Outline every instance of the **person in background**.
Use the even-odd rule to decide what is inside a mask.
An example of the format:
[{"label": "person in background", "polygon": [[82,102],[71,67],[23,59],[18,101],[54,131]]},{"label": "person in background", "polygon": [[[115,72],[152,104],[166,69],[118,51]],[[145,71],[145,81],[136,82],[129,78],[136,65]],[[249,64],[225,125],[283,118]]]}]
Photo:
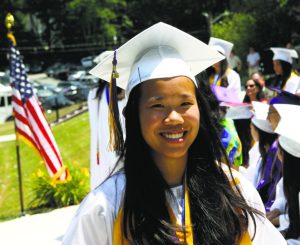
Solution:
[{"label": "person in background", "polygon": [[299,94],[300,92],[300,77],[299,77],[297,72],[292,69],[293,58],[298,58],[298,54],[295,49],[280,48],[272,47],[274,48],[270,48],[274,54],[273,59],[273,68],[276,75],[276,81],[274,85],[277,88],[282,89],[291,93],[295,94]]},{"label": "person in background", "polygon": [[[251,133],[253,138],[258,144],[259,154],[260,152],[260,158],[255,167],[253,179],[249,179],[257,189],[265,205],[266,211],[270,211],[270,208],[275,200],[276,186],[280,179],[282,175],[282,170],[281,163],[276,154],[277,152],[277,147],[274,147],[278,135],[274,133],[269,122],[266,120],[258,119],[255,115],[251,120]],[[248,169],[249,173],[254,170]]]},{"label": "person in background", "polygon": [[254,73],[259,71],[259,67],[260,61],[261,58],[259,54],[254,48],[255,47],[250,46],[249,48],[249,52],[247,56],[248,73],[249,77]]},{"label": "person in background", "polygon": [[300,168],[300,144],[284,136],[280,136],[279,139],[279,154],[278,154],[282,161],[283,165],[283,188],[287,203],[286,207],[288,215],[288,221],[283,221],[287,223],[287,228],[281,231],[286,239],[288,244],[295,245],[300,244],[300,180],[299,176]]},{"label": "person in background", "polygon": [[228,59],[229,67],[234,70],[238,73],[240,73],[242,68],[242,62],[240,58],[235,53],[233,49],[230,53],[230,55]]},{"label": "person in background", "polygon": [[[277,92],[277,96],[272,99],[269,106],[267,118],[271,125],[274,132],[287,138],[295,142],[295,146],[300,143],[298,130],[300,118],[299,114],[300,102],[300,97],[296,95],[290,93],[283,90],[272,88]],[[283,230],[288,227],[288,221],[287,212],[286,208],[287,202],[286,198],[284,194],[283,179],[281,178],[276,187],[276,197],[274,202],[270,210],[267,214],[268,219],[275,225],[280,227],[277,229]]]},{"label": "person in background", "polygon": [[[202,92],[209,98],[214,98],[210,100],[210,105],[213,104],[213,105],[217,104],[216,108],[218,116],[218,122],[221,126],[220,137],[221,137],[221,141],[226,151],[233,168],[238,169],[239,166],[243,164],[242,151],[242,145],[235,127],[233,120],[230,118],[226,117],[227,107],[226,103],[232,104],[230,103],[238,103],[240,98],[234,98],[235,94],[234,94],[232,89],[219,86],[209,85],[208,80],[206,86],[206,82],[200,82],[200,88]],[[210,89],[202,89],[206,87]]]},{"label": "person in background", "polygon": [[234,89],[236,94],[239,96],[241,92],[241,82],[239,74],[228,66],[228,61],[233,45],[233,44],[227,41],[217,38],[211,37],[209,41],[209,46],[210,46],[222,54],[225,55],[226,59],[222,60],[223,61],[218,62],[212,66],[213,68],[212,74],[209,74],[209,78],[210,82],[211,85],[220,86],[229,88]]},{"label": "person in background", "polygon": [[[104,181],[111,172],[114,167],[117,160],[119,156],[113,151],[109,149],[109,123],[108,119],[109,111],[109,83],[103,80],[99,79],[98,87],[90,90],[88,97],[88,105],[90,124],[90,141],[91,139],[90,148],[90,190],[95,189],[98,185]],[[122,111],[126,103],[125,95],[125,91],[123,89],[117,88],[119,111]],[[102,62],[108,56],[114,52],[112,51],[103,51],[99,56],[95,58],[98,63]],[[124,120],[121,120],[123,127],[124,129]]]},{"label": "person in background", "polygon": [[[145,30],[117,49],[113,55],[89,71],[103,80],[112,79],[112,92],[117,84],[126,91],[128,99],[124,112],[126,127],[125,145],[119,141],[121,135],[118,127],[113,127],[113,142],[116,149],[121,150],[121,159],[124,164],[124,168],[106,179],[103,183],[89,194],[81,204],[64,237],[63,244],[115,245],[128,244],[205,244],[285,244],[283,237],[265,217],[263,205],[256,189],[238,173],[230,168],[225,152],[213,123],[209,106],[205,97],[198,88],[195,75],[222,59],[222,55],[210,48],[204,43],[172,26],[160,22]],[[222,158],[226,163],[221,163]]]},{"label": "person in background", "polygon": [[250,80],[246,81],[245,87],[246,91],[245,98],[244,96],[243,102],[247,103],[251,103],[253,101],[258,101],[267,103],[268,102],[264,95],[263,88],[258,80],[254,79],[248,79]]},{"label": "person in background", "polygon": [[251,74],[250,78],[259,82],[260,86],[261,86],[263,91],[264,91],[265,87],[265,83],[264,76],[260,73],[262,72],[255,72]]}]

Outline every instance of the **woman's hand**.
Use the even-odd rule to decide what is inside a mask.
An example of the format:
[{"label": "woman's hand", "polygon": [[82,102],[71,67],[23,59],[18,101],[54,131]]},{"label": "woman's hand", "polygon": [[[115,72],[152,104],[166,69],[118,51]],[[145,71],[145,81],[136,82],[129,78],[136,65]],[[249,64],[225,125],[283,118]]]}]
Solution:
[{"label": "woman's hand", "polygon": [[273,211],[267,213],[266,216],[273,225],[277,227],[280,225],[279,218],[279,217],[281,213],[279,209],[276,209],[272,210]]}]

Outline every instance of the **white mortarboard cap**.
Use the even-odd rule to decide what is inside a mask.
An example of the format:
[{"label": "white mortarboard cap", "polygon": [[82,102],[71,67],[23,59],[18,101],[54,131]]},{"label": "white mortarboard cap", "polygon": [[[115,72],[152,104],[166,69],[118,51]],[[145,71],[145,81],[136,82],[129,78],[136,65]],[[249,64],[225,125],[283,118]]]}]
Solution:
[{"label": "white mortarboard cap", "polygon": [[[250,119],[253,115],[252,109],[251,111],[252,105],[250,104],[241,104],[243,105],[238,105],[230,106],[227,111],[225,116],[226,118],[230,118],[234,120],[237,119]],[[226,104],[221,103],[220,106],[225,105],[226,107]]]},{"label": "white mortarboard cap", "polygon": [[296,50],[295,49],[281,48],[273,47],[271,48],[270,48],[273,52],[274,53],[273,60],[280,60],[285,61],[291,64],[293,63],[292,58],[298,58],[298,54]]},{"label": "white mortarboard cap", "polygon": [[113,54],[114,51],[110,50],[105,50],[107,51],[104,51],[94,58],[93,62],[95,62],[97,64],[101,62],[107,57]]},{"label": "white mortarboard cap", "polygon": [[226,41],[222,39],[211,37],[209,41],[209,46],[213,47],[213,48],[221,53],[226,56],[227,60],[229,59],[231,51],[234,45],[233,44],[233,43]]},{"label": "white mortarboard cap", "polygon": [[266,120],[268,115],[269,109],[269,104],[256,101],[252,101],[253,109],[254,107],[254,112],[256,119],[262,120]]},{"label": "white mortarboard cap", "polygon": [[284,136],[279,136],[279,143],[282,148],[290,154],[294,156],[295,157],[300,158],[300,145],[299,143],[292,140]]},{"label": "white mortarboard cap", "polygon": [[[116,50],[116,54],[117,64],[116,69],[119,74],[119,78],[117,78],[117,86],[126,90],[127,96],[133,88],[140,83],[151,79],[168,78],[178,76],[186,76],[193,80],[196,85],[195,76],[202,71],[225,58],[206,44],[186,33],[170,25],[160,22],[150,27],[137,35]],[[90,72],[93,75],[107,81],[110,81],[112,69],[113,54],[107,57],[99,64],[94,67]]]},{"label": "white mortarboard cap", "polygon": [[274,130],[273,132],[270,122],[267,120],[261,119],[257,119],[255,115],[254,115],[251,120],[251,121],[256,127],[265,132],[269,133],[274,134]]},{"label": "white mortarboard cap", "polygon": [[284,104],[274,104],[275,109],[276,109],[280,116],[280,120],[275,130],[276,133],[280,135],[284,136],[300,144],[300,131],[299,127],[300,123],[300,106],[296,105]]}]

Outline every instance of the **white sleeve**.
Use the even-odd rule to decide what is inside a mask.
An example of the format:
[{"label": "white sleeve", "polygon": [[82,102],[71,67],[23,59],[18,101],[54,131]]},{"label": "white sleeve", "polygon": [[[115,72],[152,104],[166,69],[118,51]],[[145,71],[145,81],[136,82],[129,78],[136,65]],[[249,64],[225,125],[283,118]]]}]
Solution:
[{"label": "white sleeve", "polygon": [[[265,209],[262,201],[259,194],[252,184],[240,174],[236,171],[233,170],[234,176],[238,178],[240,182],[239,186],[244,197],[248,204],[263,213],[263,216],[255,215],[256,229],[255,237],[252,241],[252,245],[257,245],[268,244],[277,245],[286,244],[285,240],[281,234],[270,222],[265,215]],[[248,231],[251,238],[253,238],[254,232],[254,224],[251,218],[249,218],[249,224]]]},{"label": "white sleeve", "polygon": [[78,210],[76,214],[73,218],[69,227],[63,239],[62,245],[112,245],[113,214],[111,215],[112,211],[109,210],[105,196],[100,194],[97,197],[90,193],[81,205]]},{"label": "white sleeve", "polygon": [[296,76],[292,77],[288,80],[284,89],[284,90],[289,92],[295,94],[298,92],[299,92],[300,88],[300,78],[299,76]]},{"label": "white sleeve", "polygon": [[124,175],[118,178],[118,174],[105,181],[105,182],[88,194],[88,196],[84,199],[72,220],[63,239],[62,245],[113,245],[113,230],[114,222],[119,210],[124,186]]},{"label": "white sleeve", "polygon": [[287,203],[286,199],[284,195],[283,186],[283,178],[281,178],[277,184],[276,187],[276,196],[273,205],[271,207],[271,211],[275,210],[273,209],[278,209],[282,215],[283,214],[285,213],[286,202]]},{"label": "white sleeve", "polygon": [[288,245],[300,245],[300,237],[297,238],[299,239],[288,239],[287,242]]},{"label": "white sleeve", "polygon": [[241,90],[241,82],[239,74],[233,70],[229,70],[231,71],[227,74],[228,83],[228,87],[226,88],[231,88],[236,90],[237,94],[239,95],[239,94]]}]

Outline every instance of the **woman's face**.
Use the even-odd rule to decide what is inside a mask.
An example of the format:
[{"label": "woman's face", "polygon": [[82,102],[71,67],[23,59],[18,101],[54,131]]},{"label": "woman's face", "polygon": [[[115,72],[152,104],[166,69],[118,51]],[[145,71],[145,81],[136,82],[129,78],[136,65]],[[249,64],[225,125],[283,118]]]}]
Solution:
[{"label": "woman's face", "polygon": [[175,77],[170,79],[160,79],[144,82],[141,88],[141,97],[139,105],[139,116],[142,133],[144,139],[151,149],[155,159],[166,158],[179,158],[186,157],[189,148],[194,141],[198,133],[200,124],[200,114],[195,93],[195,85],[188,77]]},{"label": "woman's face", "polygon": [[258,89],[255,83],[252,79],[251,79],[247,81],[245,87],[246,91],[246,95],[250,97],[255,97],[258,92]]},{"label": "woman's face", "polygon": [[218,62],[212,65],[216,73],[219,74],[221,71],[221,64],[222,63]]},{"label": "woman's face", "polygon": [[279,114],[273,105],[270,105],[268,113],[267,119],[270,123],[273,130],[274,131],[278,125],[278,124],[280,120],[280,116]]},{"label": "woman's face", "polygon": [[278,60],[274,60],[273,63],[273,68],[276,75],[282,75],[283,73],[281,62]]}]

